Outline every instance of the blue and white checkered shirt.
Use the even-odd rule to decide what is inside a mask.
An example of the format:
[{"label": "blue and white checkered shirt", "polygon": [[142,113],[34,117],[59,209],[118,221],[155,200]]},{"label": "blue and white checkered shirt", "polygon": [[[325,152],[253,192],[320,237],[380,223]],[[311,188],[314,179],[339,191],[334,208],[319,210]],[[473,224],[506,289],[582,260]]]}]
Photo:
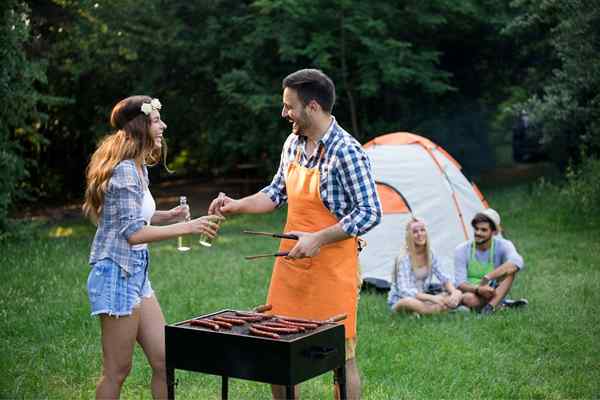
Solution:
[{"label": "blue and white checkered shirt", "polygon": [[142,215],[142,209],[144,189],[149,185],[147,167],[143,166],[143,177],[139,177],[134,160],[123,160],[114,168],[105,196],[102,210],[99,216],[97,230],[92,245],[89,263],[91,264],[108,257],[121,266],[124,271],[130,274],[133,270],[133,247],[127,242],[128,238],[144,226],[145,222]]},{"label": "blue and white checkered shirt", "polygon": [[[415,298],[418,292],[422,292],[417,285],[417,277],[412,267],[409,254],[395,259],[394,270],[392,277],[392,281],[390,290],[388,294],[388,306],[393,307],[401,298]],[[433,252],[431,255],[431,268],[424,280],[424,290],[430,286],[432,282],[432,277],[435,276],[443,286],[451,279],[441,271],[439,261]]]},{"label": "blue and white checkered shirt", "polygon": [[[301,149],[300,164],[307,168],[313,168],[318,165],[320,173],[320,194],[326,208],[332,212],[341,223],[342,228],[349,236],[357,236],[366,233],[380,222],[382,214],[381,206],[372,174],[370,160],[358,141],[337,124],[334,117],[328,130],[318,143],[319,148],[309,158],[306,154],[305,149],[307,137],[292,134],[287,138],[282,151],[280,165],[270,185],[261,190],[278,206],[285,204],[287,200],[285,177],[289,164],[294,161],[297,148]],[[323,155],[321,160],[321,148],[323,148]]]}]

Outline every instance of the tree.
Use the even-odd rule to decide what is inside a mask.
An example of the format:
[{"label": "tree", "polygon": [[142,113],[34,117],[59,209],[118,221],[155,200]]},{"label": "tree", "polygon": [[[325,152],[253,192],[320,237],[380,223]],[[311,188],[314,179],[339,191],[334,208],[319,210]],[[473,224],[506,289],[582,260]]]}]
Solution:
[{"label": "tree", "polygon": [[23,146],[28,145],[38,145],[43,142],[36,129],[41,117],[37,111],[37,104],[44,99],[35,87],[35,83],[45,83],[44,63],[31,61],[27,55],[26,48],[30,35],[30,24],[29,9],[25,3],[17,0],[9,0],[2,9],[2,20],[0,24],[0,57],[2,61],[2,66],[0,72],[0,233],[8,228],[7,218],[8,212],[16,200],[23,199],[26,195],[21,179],[28,176],[27,165],[22,156]]},{"label": "tree", "polygon": [[[543,134],[543,142],[554,160],[562,167],[566,166],[569,160],[578,161],[581,147],[585,147],[587,155],[600,155],[600,149],[600,70],[600,32],[597,27],[600,22],[600,2],[596,0],[592,1],[572,0],[545,0],[540,2],[524,0],[513,1],[513,6],[518,7],[522,10],[520,17],[509,27],[509,31],[517,37],[521,37],[535,31],[544,33],[545,49],[550,49],[552,56],[551,61],[557,67],[543,74],[532,72],[535,79],[534,94],[521,107],[529,109],[534,123],[541,127]],[[528,46],[529,54],[536,54],[536,49]]]}]

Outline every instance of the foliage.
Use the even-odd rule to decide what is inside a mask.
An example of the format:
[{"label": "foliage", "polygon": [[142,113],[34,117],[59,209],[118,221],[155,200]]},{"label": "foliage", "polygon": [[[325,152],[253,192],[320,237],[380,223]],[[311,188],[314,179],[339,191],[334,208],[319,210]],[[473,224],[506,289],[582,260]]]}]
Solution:
[{"label": "foliage", "polygon": [[82,171],[99,138],[108,132],[108,114],[116,100],[135,93],[147,93],[162,99],[171,157],[180,174],[235,174],[238,164],[258,164],[261,176],[272,174],[290,126],[280,118],[281,79],[294,70],[312,66],[325,70],[337,85],[338,102],[334,111],[338,121],[362,142],[382,133],[439,126],[420,133],[444,144],[451,153],[466,147],[478,153],[480,161],[472,162],[472,153],[462,161],[475,170],[494,164],[487,143],[489,111],[507,95],[503,89],[514,73],[507,55],[511,50],[510,41],[496,34],[510,18],[508,6],[489,0],[471,0],[459,3],[440,0],[425,3],[410,0],[399,3],[309,0],[298,2],[286,0],[179,2],[146,1],[143,8],[135,1],[105,2],[44,0],[36,2],[32,16],[35,54],[48,62],[48,91],[64,101],[43,108],[49,119],[40,127],[46,139],[42,152],[28,152],[26,156],[42,167],[29,180],[32,187],[40,188],[37,197],[80,196],[84,175],[64,171]]},{"label": "foliage", "polygon": [[543,38],[537,45],[539,50],[531,49],[531,55],[539,55],[551,51],[550,66],[557,65],[550,73],[534,70],[528,75],[538,83],[532,87],[534,91],[532,97],[520,107],[528,109],[534,123],[541,127],[543,134],[542,140],[548,149],[553,159],[561,166],[566,166],[570,159],[579,162],[580,148],[582,144],[592,156],[600,154],[600,95],[598,91],[600,84],[600,59],[596,56],[600,51],[600,32],[597,27],[600,22],[600,3],[596,1],[589,2],[581,0],[547,0],[541,1],[519,0],[512,3],[524,11],[507,30],[523,37],[536,30]]},{"label": "foliage", "polygon": [[571,165],[566,168],[565,179],[558,182],[553,182],[542,179],[536,189],[536,194],[540,197],[547,196],[549,192],[554,199],[552,206],[557,212],[562,212],[559,210],[568,210],[569,216],[567,218],[577,224],[586,225],[594,221],[600,214],[600,160],[596,157],[589,157],[584,154],[579,158],[583,161],[576,165]]},{"label": "foliage", "polygon": [[0,233],[8,228],[7,216],[9,211],[16,201],[25,199],[27,192],[21,179],[29,176],[27,169],[31,164],[27,165],[22,156],[24,146],[38,146],[45,141],[37,130],[40,117],[35,106],[43,99],[35,86],[36,82],[45,82],[45,77],[43,63],[31,61],[26,52],[30,34],[29,8],[23,2],[16,0],[9,0],[1,10],[2,19],[0,23],[0,58],[2,62],[0,73]]}]

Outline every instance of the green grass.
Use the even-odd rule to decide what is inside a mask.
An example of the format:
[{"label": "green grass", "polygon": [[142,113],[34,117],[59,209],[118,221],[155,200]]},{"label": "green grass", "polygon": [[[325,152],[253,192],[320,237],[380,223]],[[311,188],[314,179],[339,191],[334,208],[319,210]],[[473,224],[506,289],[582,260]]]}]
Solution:
[{"label": "green grass", "polygon": [[[417,320],[403,315],[390,315],[385,304],[385,297],[374,293],[363,293],[360,300],[358,362],[361,369],[364,399],[429,398],[524,398],[563,399],[600,397],[600,319],[598,315],[600,300],[600,221],[573,224],[566,213],[557,213],[551,199],[541,203],[524,187],[486,193],[490,203],[501,212],[504,225],[526,260],[526,270],[517,278],[512,297],[527,297],[531,302],[527,310],[505,311],[481,319],[477,314],[436,316]],[[98,321],[90,316],[85,286],[88,272],[87,257],[94,228],[83,220],[61,226],[41,227],[25,241],[5,240],[0,243],[0,316],[2,320],[0,342],[0,398],[91,398],[102,365]],[[242,229],[279,231],[285,214],[279,212],[265,216],[241,216],[227,221],[215,246],[209,250],[196,246],[191,252],[180,254],[175,249],[175,241],[151,245],[151,279],[168,323],[224,308],[248,309],[265,301],[272,264],[272,259],[248,262],[241,256],[276,250],[277,241],[269,238],[247,238],[240,233]],[[177,397],[184,399],[218,399],[220,394],[220,378],[177,370]],[[133,371],[123,387],[123,398],[151,398],[148,387],[150,369],[141,351],[136,348]],[[267,385],[233,379],[230,383],[230,399],[270,398]],[[305,399],[331,398],[331,373],[304,383],[302,393]]]}]

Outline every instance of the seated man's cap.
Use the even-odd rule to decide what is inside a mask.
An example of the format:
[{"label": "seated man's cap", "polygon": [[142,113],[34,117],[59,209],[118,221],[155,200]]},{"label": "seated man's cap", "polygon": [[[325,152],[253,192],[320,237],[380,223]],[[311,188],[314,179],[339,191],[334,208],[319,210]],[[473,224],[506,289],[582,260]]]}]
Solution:
[{"label": "seated man's cap", "polygon": [[501,220],[500,216],[498,212],[491,208],[488,208],[481,213],[483,214],[487,217],[494,223],[496,230],[500,231],[500,226]]}]

